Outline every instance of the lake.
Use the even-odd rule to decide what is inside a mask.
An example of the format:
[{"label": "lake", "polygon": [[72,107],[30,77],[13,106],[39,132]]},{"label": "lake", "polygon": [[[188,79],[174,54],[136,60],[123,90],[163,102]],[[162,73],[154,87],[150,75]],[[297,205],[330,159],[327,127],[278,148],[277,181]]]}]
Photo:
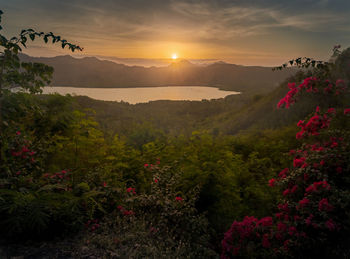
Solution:
[{"label": "lake", "polygon": [[240,92],[219,90],[218,88],[202,86],[179,86],[157,87],[127,88],[88,88],[49,86],[43,88],[43,94],[58,93],[62,95],[70,94],[73,95],[83,95],[94,99],[106,101],[123,101],[131,104],[142,103],[159,100],[182,100],[197,101],[223,98],[229,95],[240,94]]}]

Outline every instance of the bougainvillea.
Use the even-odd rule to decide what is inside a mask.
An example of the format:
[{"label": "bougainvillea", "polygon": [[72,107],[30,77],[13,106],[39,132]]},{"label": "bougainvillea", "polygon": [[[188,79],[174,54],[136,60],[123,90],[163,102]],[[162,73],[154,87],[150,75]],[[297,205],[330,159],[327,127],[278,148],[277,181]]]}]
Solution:
[{"label": "bougainvillea", "polygon": [[[314,113],[304,120],[300,120],[297,125],[301,130],[296,134],[296,138],[303,142],[300,150],[292,150],[288,153],[292,156],[291,167],[280,171],[277,177],[269,180],[268,185],[272,188],[280,188],[282,195],[274,216],[261,219],[246,216],[241,222],[234,221],[231,227],[225,234],[222,244],[222,251],[221,258],[243,257],[248,258],[297,257],[307,258],[321,256],[343,256],[348,253],[349,215],[350,208],[349,175],[350,151],[349,144],[349,132],[346,127],[350,110],[338,101],[338,106],[326,107],[326,109],[317,106]],[[347,88],[344,80],[324,80],[314,77],[308,77],[298,86],[294,83],[288,84],[289,90],[285,97],[281,99],[277,106],[288,108],[298,100],[304,92],[312,94],[320,94],[327,98],[332,98],[341,94],[347,95]],[[332,127],[334,121],[336,125]]]}]

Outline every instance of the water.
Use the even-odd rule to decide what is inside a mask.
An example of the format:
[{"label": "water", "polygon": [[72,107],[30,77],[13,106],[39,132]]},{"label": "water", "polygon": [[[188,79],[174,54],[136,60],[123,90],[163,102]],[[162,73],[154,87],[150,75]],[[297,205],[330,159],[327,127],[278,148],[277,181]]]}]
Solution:
[{"label": "water", "polygon": [[199,101],[205,99],[207,100],[223,98],[229,95],[240,94],[240,92],[218,90],[219,88],[199,86],[185,86],[153,87],[131,88],[88,88],[66,87],[52,87],[48,86],[43,88],[43,94],[54,93],[58,93],[62,95],[68,94],[75,95],[84,95],[94,99],[106,101],[123,101],[131,104],[142,103],[158,100],[182,100]]}]

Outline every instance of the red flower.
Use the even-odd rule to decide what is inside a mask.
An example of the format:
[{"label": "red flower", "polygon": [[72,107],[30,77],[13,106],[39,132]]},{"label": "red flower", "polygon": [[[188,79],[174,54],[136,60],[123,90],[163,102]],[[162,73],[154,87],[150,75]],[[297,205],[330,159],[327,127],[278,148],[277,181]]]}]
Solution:
[{"label": "red flower", "polygon": [[146,163],[145,165],[144,163],[144,168],[146,168],[150,165]]},{"label": "red flower", "polygon": [[327,113],[331,114],[335,114],[336,112],[334,108],[329,108],[327,111]]},{"label": "red flower", "polygon": [[320,200],[318,207],[319,211],[329,211],[333,210],[333,206],[332,205],[328,203],[328,199],[326,198],[322,198],[324,199]]},{"label": "red flower", "polygon": [[30,150],[25,146],[22,147],[22,152],[29,152]]},{"label": "red flower", "polygon": [[268,238],[268,234],[264,234],[263,236],[262,243],[263,247],[268,248],[271,246],[271,245]]},{"label": "red flower", "polygon": [[283,232],[287,229],[287,225],[281,222],[277,223],[277,225],[278,231]]},{"label": "red flower", "polygon": [[350,113],[350,108],[348,108],[344,110],[344,115],[346,115]]},{"label": "red flower", "polygon": [[293,235],[297,233],[297,230],[294,226],[290,226],[292,227],[289,227],[289,232],[288,230],[289,235],[293,236]]},{"label": "red flower", "polygon": [[283,169],[279,174],[279,177],[283,179],[284,178],[285,178],[287,173],[289,172],[289,168],[287,168]]},{"label": "red flower", "polygon": [[278,209],[280,210],[288,213],[289,212],[289,208],[288,203],[283,203],[285,204],[278,204]]},{"label": "red flower", "polygon": [[337,167],[336,169],[337,173],[342,173],[342,169],[343,171],[342,167]]},{"label": "red flower", "polygon": [[293,162],[293,166],[296,167],[302,167],[304,164],[306,159],[303,157],[299,158],[295,158]]},{"label": "red flower", "polygon": [[276,179],[273,178],[269,180],[269,185],[270,187],[274,187],[276,182]]},{"label": "red flower", "polygon": [[287,189],[283,191],[283,196],[287,196],[290,192],[290,191],[291,190]]},{"label": "red flower", "polygon": [[319,182],[315,182],[311,185],[305,189],[307,194],[308,193],[313,192],[319,190],[319,187],[322,187],[323,189],[330,190],[330,185],[326,182],[328,181],[321,181]]},{"label": "red flower", "polygon": [[305,221],[307,225],[311,225],[313,217],[314,217],[313,214],[310,214],[308,218],[307,217]]},{"label": "red flower", "polygon": [[261,219],[260,219],[257,224],[258,225],[267,226],[265,227],[270,226],[273,224],[273,220],[272,217],[265,217]]},{"label": "red flower", "polygon": [[283,217],[283,212],[279,212],[275,214],[276,218],[278,219],[282,219]]},{"label": "red flower", "polygon": [[132,192],[134,194],[136,194],[135,189],[135,188],[130,187],[125,190],[129,193]]},{"label": "red flower", "polygon": [[178,196],[174,198],[176,199],[174,200],[179,201],[183,201],[183,198]]},{"label": "red flower", "polygon": [[158,179],[155,178],[154,181],[156,183],[158,183]]},{"label": "red flower", "polygon": [[129,210],[125,210],[124,212],[123,210],[123,215],[134,215],[134,212],[130,210],[128,211]]},{"label": "red flower", "polygon": [[331,231],[335,230],[336,229],[336,225],[333,221],[332,219],[329,219],[325,224],[327,228]]},{"label": "red flower", "polygon": [[297,185],[294,185],[291,190],[291,193],[295,193],[298,187]]},{"label": "red flower", "polygon": [[107,183],[105,182],[103,182],[102,185],[103,187],[107,187]]},{"label": "red flower", "polygon": [[303,199],[299,201],[299,207],[301,208],[305,207],[309,204],[310,200],[306,198],[303,198]]},{"label": "red flower", "polygon": [[17,130],[16,135],[21,135],[21,133],[22,132],[18,131]]}]

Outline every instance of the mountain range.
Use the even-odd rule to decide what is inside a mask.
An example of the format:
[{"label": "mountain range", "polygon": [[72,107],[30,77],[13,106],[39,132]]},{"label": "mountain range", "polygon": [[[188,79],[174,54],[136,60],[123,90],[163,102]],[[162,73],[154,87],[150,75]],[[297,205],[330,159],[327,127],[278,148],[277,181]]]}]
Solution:
[{"label": "mountain range", "polygon": [[276,88],[280,82],[293,74],[293,70],[289,69],[281,71],[272,71],[272,67],[248,66],[230,64],[223,62],[218,62],[204,66],[193,64],[186,60],[177,60],[168,66],[164,67],[155,67],[129,66],[105,60],[101,60],[95,57],[75,58],[69,55],[50,57],[32,57],[22,54],[20,55],[21,60],[27,62],[39,62],[44,63],[53,67],[54,71],[52,83],[53,86],[62,86],[108,88],[149,87],[160,86],[211,86],[226,90],[239,91],[245,93],[266,93]]}]

